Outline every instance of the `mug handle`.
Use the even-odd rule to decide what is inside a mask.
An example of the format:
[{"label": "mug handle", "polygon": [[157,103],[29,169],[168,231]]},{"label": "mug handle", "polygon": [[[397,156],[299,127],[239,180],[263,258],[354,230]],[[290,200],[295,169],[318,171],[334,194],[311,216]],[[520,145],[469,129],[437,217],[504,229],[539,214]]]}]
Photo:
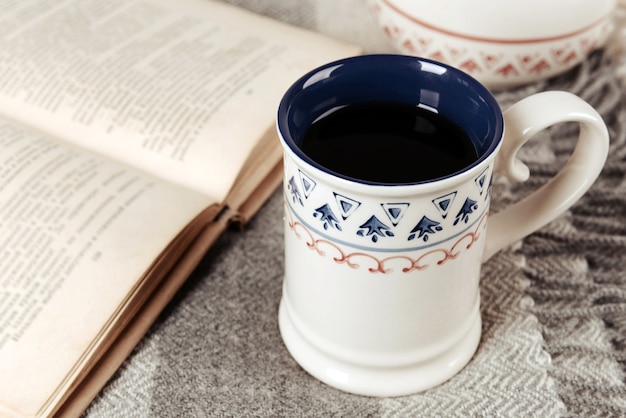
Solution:
[{"label": "mug handle", "polygon": [[606,160],[609,146],[609,136],[607,128],[598,112],[582,99],[571,93],[560,91],[552,91],[535,94],[519,101],[504,112],[505,130],[502,146],[496,157],[494,172],[502,174],[514,181],[521,182],[528,180],[530,172],[528,167],[516,157],[518,151],[530,138],[540,131],[554,124],[562,122],[580,122],[580,129],[577,144],[569,160],[557,174],[547,183],[522,200],[490,216],[487,228],[484,261],[503,248],[539,229],[569,209],[589,188],[599,175]]}]

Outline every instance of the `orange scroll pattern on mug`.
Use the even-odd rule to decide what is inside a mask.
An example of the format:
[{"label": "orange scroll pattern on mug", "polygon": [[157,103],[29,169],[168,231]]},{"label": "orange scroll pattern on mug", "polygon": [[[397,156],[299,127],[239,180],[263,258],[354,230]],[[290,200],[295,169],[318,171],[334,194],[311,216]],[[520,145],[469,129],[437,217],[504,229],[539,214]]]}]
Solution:
[{"label": "orange scroll pattern on mug", "polygon": [[[486,226],[488,213],[484,213],[474,229],[465,233],[456,239],[450,247],[439,246],[423,252],[415,258],[408,255],[396,255],[384,258],[380,258],[368,252],[358,251],[353,252],[346,250],[336,243],[324,238],[317,238],[313,232],[302,223],[294,219],[292,212],[289,208],[286,212],[289,216],[288,226],[298,239],[303,240],[309,249],[315,251],[321,256],[330,256],[336,264],[345,264],[352,268],[358,268],[362,266],[355,260],[370,260],[374,266],[368,268],[368,272],[387,274],[395,271],[392,266],[400,266],[403,273],[425,270],[434,264],[438,266],[457,258],[462,251],[470,249],[479,239]],[[327,253],[334,250],[335,255]]]}]

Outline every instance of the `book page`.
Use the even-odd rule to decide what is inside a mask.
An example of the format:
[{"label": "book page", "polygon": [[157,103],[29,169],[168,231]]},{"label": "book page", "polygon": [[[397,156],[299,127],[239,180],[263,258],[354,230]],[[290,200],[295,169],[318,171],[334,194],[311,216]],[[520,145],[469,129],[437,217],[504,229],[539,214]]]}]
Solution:
[{"label": "book page", "polygon": [[0,119],[0,255],[0,357],[0,416],[32,416],[72,373],[76,373],[83,358],[106,334],[121,307],[146,285],[141,281],[163,260],[159,256],[171,242],[190,241],[179,233],[211,203],[205,196],[175,187],[68,147],[64,147]]},{"label": "book page", "polygon": [[208,0],[60,0],[52,1],[30,0],[1,0],[0,24],[0,113],[52,135],[106,155],[222,200],[227,193],[257,140],[273,125],[280,98],[289,85],[305,72],[327,61],[358,53],[358,49],[230,6]]}]

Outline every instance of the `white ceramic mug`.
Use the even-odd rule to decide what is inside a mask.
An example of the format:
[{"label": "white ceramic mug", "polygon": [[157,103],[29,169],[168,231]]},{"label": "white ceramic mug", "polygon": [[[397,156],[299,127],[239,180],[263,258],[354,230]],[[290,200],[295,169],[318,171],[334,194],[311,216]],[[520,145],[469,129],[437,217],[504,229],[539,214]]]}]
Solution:
[{"label": "white ceramic mug", "polygon": [[[477,348],[481,333],[479,282],[481,263],[500,249],[547,224],[578,200],[600,173],[607,155],[609,139],[606,127],[597,112],[577,96],[563,92],[540,93],[520,101],[502,114],[497,102],[486,88],[464,72],[426,59],[396,55],[371,55],[351,58],[327,64],[303,76],[285,94],[279,108],[277,124],[284,151],[285,243],[285,272],[283,294],[279,311],[279,326],[285,345],[298,363],[312,375],[334,387],[357,394],[377,396],[397,396],[425,390],[450,378],[466,365]],[[299,148],[307,128],[317,119],[344,106],[369,102],[400,103],[426,108],[453,121],[469,134],[478,153],[478,159],[459,171],[442,178],[399,184],[378,183],[351,178],[322,167]],[[528,168],[515,157],[519,148],[536,133],[553,124],[567,121],[580,122],[579,140],[570,160],[550,182],[525,199],[493,215],[489,211],[492,175],[497,172],[520,182],[528,179]],[[415,164],[428,160],[428,155],[415,155]]]}]

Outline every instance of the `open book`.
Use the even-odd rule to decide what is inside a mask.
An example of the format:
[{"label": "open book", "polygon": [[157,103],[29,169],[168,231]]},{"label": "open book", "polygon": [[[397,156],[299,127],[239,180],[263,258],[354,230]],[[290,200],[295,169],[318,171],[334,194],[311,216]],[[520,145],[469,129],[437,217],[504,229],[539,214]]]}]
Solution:
[{"label": "open book", "polygon": [[246,222],[280,183],[282,151],[274,132],[274,116],[282,93],[301,74],[324,62],[360,53],[357,48],[231,7],[206,0],[3,0],[0,18],[0,354],[0,417],[79,415],[123,361],[179,287],[230,222]]}]

